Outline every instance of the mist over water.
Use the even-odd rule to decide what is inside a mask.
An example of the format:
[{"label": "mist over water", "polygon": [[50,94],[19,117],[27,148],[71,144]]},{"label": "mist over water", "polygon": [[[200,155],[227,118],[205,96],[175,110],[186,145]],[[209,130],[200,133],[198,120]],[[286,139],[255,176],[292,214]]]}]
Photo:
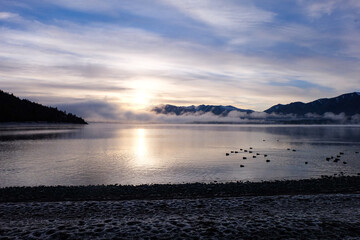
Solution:
[{"label": "mist over water", "polygon": [[[110,184],[143,184],[160,183],[249,181],[292,179],[308,178],[342,173],[352,175],[360,172],[360,148],[360,126],[354,125],[218,125],[199,124],[91,124],[87,126],[69,125],[0,125],[0,186],[71,185]],[[326,157],[335,156],[344,151],[339,162],[326,161]],[[241,152],[240,148],[249,150],[252,146],[253,154]],[[231,151],[240,151],[232,154]],[[240,169],[240,164],[245,166]]]}]

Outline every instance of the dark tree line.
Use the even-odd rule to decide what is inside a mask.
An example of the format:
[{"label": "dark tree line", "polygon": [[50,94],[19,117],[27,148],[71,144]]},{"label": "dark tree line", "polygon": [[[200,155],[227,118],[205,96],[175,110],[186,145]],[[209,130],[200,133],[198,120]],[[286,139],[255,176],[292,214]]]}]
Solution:
[{"label": "dark tree line", "polygon": [[0,90],[0,122],[38,122],[61,123],[66,123],[87,124],[84,119],[80,118],[73,114],[58,110],[57,108],[49,107],[38,104],[25,99],[21,99],[17,97],[12,94],[7,93]]}]

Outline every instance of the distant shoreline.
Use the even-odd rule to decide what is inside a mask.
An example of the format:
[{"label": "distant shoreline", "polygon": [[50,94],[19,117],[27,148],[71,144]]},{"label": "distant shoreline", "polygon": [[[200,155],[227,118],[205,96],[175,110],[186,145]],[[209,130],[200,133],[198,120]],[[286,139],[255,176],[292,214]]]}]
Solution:
[{"label": "distant shoreline", "polygon": [[84,123],[72,122],[55,122],[37,121],[32,121],[26,122],[28,121],[22,122],[18,122],[14,121],[16,122],[0,122],[0,125],[23,125],[27,124],[32,125],[40,125],[44,124],[49,125],[87,125],[90,123],[86,122]]},{"label": "distant shoreline", "polygon": [[345,176],[337,177],[326,176],[316,179],[253,182],[206,183],[166,184],[140,185],[101,185],[79,186],[46,186],[24,187],[10,187],[0,188],[0,202],[23,202],[40,201],[44,202],[61,201],[93,201],[116,200],[132,200],[187,199],[209,198],[220,197],[263,196],[282,195],[298,195],[350,193],[355,194],[360,194],[360,176]]},{"label": "distant shoreline", "polygon": [[0,126],[11,126],[22,125],[37,126],[46,125],[44,126],[53,125],[64,125],[68,126],[69,125],[84,126],[90,124],[88,123],[80,123],[62,122],[0,122]]}]

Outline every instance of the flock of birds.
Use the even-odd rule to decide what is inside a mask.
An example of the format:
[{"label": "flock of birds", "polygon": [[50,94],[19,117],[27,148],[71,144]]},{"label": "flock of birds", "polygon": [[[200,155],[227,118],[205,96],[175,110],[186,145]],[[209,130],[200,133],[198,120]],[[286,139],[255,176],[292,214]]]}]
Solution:
[{"label": "flock of birds", "polygon": [[[267,154],[262,154],[258,152],[255,153],[253,150],[253,147],[249,147],[249,149],[244,149],[240,148],[239,150],[235,150],[228,152],[224,155],[229,156],[231,155],[229,154],[233,154],[244,153],[253,154],[252,157],[252,158],[256,158],[261,155],[265,158],[269,157],[268,156]],[[330,162],[331,161],[335,162],[336,163],[340,161],[341,161],[341,156],[345,155],[344,154],[344,152],[340,152],[335,156],[326,157],[326,161]],[[296,149],[293,149],[287,148],[287,151],[291,151],[296,152]],[[265,162],[268,163],[270,162],[270,159],[266,159]],[[241,168],[245,167],[245,165],[241,164],[240,166]],[[242,159],[245,160],[248,158],[244,156]],[[343,160],[343,164],[347,164],[347,162]],[[303,163],[308,164],[308,160]],[[359,154],[359,152],[355,152],[355,154]],[[263,141],[265,141],[264,139]]]},{"label": "flock of birds", "polygon": [[[341,156],[344,155],[344,152],[338,152],[340,153],[335,156],[337,157],[332,156],[328,157],[326,157],[326,161],[330,162],[328,161],[332,160],[334,160],[332,161],[336,163],[339,162],[341,160]],[[343,161],[343,164],[347,164],[347,162],[345,161]],[[355,154],[359,154],[360,153],[356,151]]]},{"label": "flock of birds", "polygon": [[[239,148],[241,149],[234,151],[236,150],[230,151],[230,153],[227,152],[225,155],[228,156],[230,156],[230,154],[246,153],[253,154],[252,158],[256,158],[261,155],[265,158],[269,157],[268,156],[268,154],[262,154],[258,152],[254,153],[253,148],[254,147],[249,147],[249,149],[245,149]],[[291,149],[289,148],[286,150],[296,152],[296,149]],[[265,162],[268,163],[270,162],[270,159],[266,159]],[[245,167],[242,163],[240,166],[241,168]],[[242,159],[245,160],[248,158],[244,156]],[[308,164],[308,162],[305,162],[305,164]],[[264,139],[263,141],[265,141]]]},{"label": "flock of birds", "polygon": [[[253,154],[253,148],[251,147],[248,148],[250,149],[244,149],[240,148],[239,151],[230,151],[230,153],[226,153],[226,156],[229,156],[231,152],[232,153],[235,154],[243,152],[244,153],[246,153]],[[257,158],[257,156],[264,155],[262,156],[266,158],[268,155],[266,154],[254,153],[255,154],[251,157],[253,158]],[[266,159],[267,164],[269,162],[271,161],[268,159]],[[244,156],[243,159],[244,160],[245,160],[248,158]],[[242,167],[240,168],[245,167],[245,166],[241,164],[240,167]]]}]

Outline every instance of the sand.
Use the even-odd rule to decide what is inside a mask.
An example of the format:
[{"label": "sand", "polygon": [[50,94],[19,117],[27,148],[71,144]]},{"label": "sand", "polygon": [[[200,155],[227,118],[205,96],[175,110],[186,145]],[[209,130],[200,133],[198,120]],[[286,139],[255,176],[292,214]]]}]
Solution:
[{"label": "sand", "polygon": [[316,195],[291,195],[226,197],[191,199],[146,200],[96,201],[27,202],[8,202],[0,203],[0,239],[282,239],[360,239],[360,194],[318,194]]}]

